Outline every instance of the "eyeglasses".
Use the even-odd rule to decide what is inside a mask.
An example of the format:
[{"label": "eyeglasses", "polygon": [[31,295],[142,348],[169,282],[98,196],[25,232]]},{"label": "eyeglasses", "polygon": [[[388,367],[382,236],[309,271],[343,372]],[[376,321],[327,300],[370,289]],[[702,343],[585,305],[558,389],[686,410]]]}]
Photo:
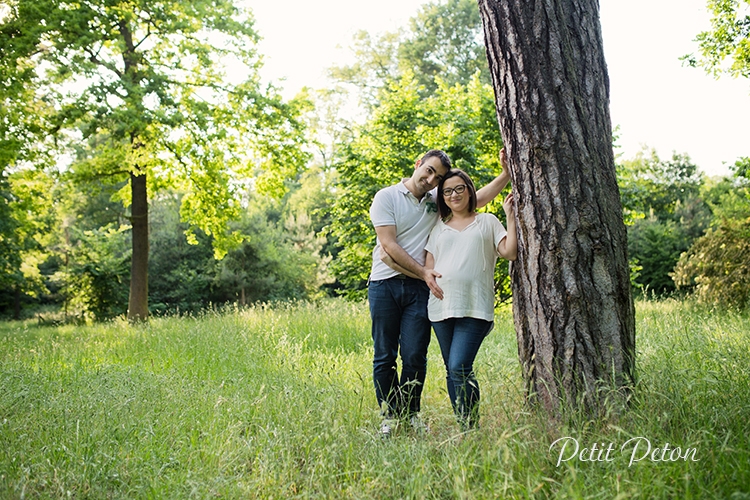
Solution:
[{"label": "eyeglasses", "polygon": [[448,197],[452,195],[455,191],[456,194],[461,194],[466,190],[467,186],[465,185],[459,185],[453,188],[446,188],[442,190],[442,193],[444,197]]}]

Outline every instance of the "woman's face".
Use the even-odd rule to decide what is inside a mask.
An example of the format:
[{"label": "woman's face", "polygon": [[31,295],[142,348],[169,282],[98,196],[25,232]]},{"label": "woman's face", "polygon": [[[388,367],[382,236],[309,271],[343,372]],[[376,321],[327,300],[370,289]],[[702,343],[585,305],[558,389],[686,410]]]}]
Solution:
[{"label": "woman's face", "polygon": [[[444,182],[441,195],[443,196],[447,206],[455,213],[461,213],[468,210],[470,199],[470,191],[464,180],[459,176],[452,176]],[[446,191],[450,193],[448,196],[445,195]]]}]

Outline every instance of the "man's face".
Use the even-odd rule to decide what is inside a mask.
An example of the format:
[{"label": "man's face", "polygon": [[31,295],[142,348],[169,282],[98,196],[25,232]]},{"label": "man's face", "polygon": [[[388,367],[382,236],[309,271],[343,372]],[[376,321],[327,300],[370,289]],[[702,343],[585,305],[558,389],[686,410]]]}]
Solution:
[{"label": "man's face", "polygon": [[448,170],[437,157],[430,157],[417,163],[412,179],[415,187],[422,195],[433,189],[437,186],[442,178],[447,174]]}]

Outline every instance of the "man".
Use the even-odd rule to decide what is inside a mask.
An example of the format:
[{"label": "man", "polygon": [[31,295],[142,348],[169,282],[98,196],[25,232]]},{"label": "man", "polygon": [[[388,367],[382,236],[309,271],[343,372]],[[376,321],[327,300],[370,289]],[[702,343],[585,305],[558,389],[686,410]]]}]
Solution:
[{"label": "man", "polygon": [[[407,419],[415,430],[426,430],[419,416],[422,389],[426,375],[427,353],[431,335],[431,326],[427,314],[427,304],[430,291],[441,299],[442,292],[434,278],[441,276],[436,271],[424,268],[426,242],[431,231],[438,219],[436,186],[451,167],[451,159],[442,150],[430,150],[416,162],[413,175],[395,185],[380,190],[375,196],[369,213],[377,234],[368,289],[374,347],[373,376],[377,400],[384,418],[380,431],[383,436],[389,436],[398,418]],[[477,206],[482,207],[499,194],[510,180],[507,169],[503,168],[503,173],[477,192]],[[402,365],[400,380],[398,375],[396,362],[400,349]],[[501,166],[505,167],[505,151],[500,151]]]}]

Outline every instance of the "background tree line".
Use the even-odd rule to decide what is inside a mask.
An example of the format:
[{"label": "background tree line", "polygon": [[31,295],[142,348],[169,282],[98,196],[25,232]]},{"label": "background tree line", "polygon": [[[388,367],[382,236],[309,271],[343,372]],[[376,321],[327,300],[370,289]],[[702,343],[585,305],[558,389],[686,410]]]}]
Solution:
[{"label": "background tree line", "polygon": [[[329,295],[363,297],[375,235],[368,220],[369,203],[377,190],[410,174],[420,153],[439,146],[481,186],[498,173],[499,134],[477,6],[473,0],[426,3],[403,31],[376,36],[363,32],[354,37],[355,64],[331,69],[332,88],[306,91],[285,103],[274,87],[259,82],[252,16],[227,2],[195,2],[18,0],[4,10],[0,30],[0,98],[3,110],[0,123],[0,316],[21,318],[35,314],[57,319],[103,319],[126,313],[132,295],[135,206],[135,197],[148,194],[147,289],[150,314],[189,312],[220,304],[314,298]],[[750,295],[750,158],[738,159],[729,178],[707,179],[684,153],[665,160],[646,149],[634,158],[618,160],[618,178],[628,231],[632,286],[654,296],[693,291],[701,300],[745,309]],[[497,268],[497,301],[509,300],[507,269]],[[358,99],[364,121],[347,120],[341,111],[349,99]],[[689,61],[708,68],[711,32],[700,35],[704,58]],[[226,64],[243,61],[243,80],[226,79]],[[504,219],[499,201],[485,208]],[[747,43],[746,31],[736,43]]]}]

